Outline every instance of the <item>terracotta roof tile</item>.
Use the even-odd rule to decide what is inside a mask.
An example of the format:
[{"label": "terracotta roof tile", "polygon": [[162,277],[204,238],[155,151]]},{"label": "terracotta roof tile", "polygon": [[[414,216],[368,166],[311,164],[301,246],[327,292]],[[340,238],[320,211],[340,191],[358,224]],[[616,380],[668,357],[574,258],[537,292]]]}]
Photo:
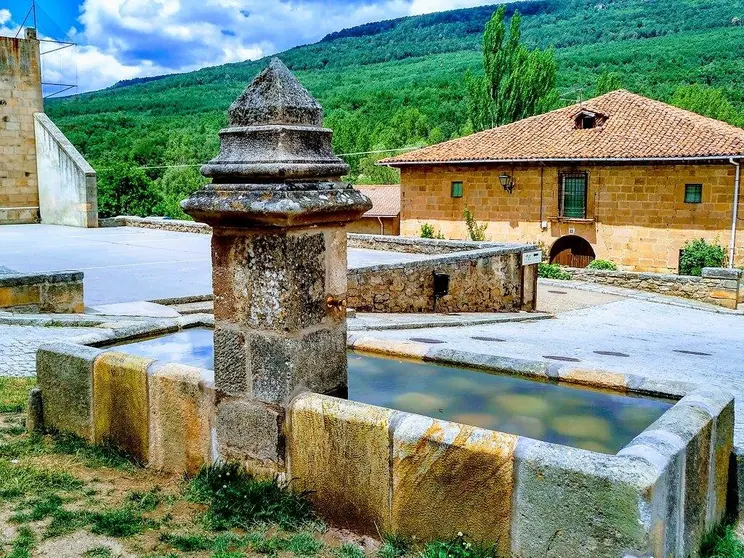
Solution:
[{"label": "terracotta roof tile", "polygon": [[366,217],[394,217],[399,215],[401,208],[401,194],[400,185],[359,185],[354,187],[362,193],[370,198],[374,206],[362,216]]},{"label": "terracotta roof tile", "polygon": [[[615,159],[700,158],[744,155],[744,130],[737,127],[622,90],[618,90],[585,102],[458,139],[431,146],[380,161],[384,164],[451,163],[465,161],[572,160]],[[597,128],[577,129],[575,119],[582,110],[598,113]]]}]

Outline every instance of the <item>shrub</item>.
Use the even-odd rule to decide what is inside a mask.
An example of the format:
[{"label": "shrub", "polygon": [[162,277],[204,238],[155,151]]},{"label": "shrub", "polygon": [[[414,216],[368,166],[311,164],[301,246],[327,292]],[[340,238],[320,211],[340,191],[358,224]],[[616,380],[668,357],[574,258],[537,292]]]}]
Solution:
[{"label": "shrub", "polygon": [[616,271],[617,269],[616,264],[608,260],[599,259],[595,259],[587,266],[589,269],[602,270]]},{"label": "shrub", "polygon": [[478,224],[473,213],[467,208],[465,208],[463,213],[470,238],[473,241],[485,241],[486,239],[485,234],[488,224]]},{"label": "shrub", "polygon": [[555,264],[540,263],[538,266],[538,277],[550,279],[567,280],[571,280],[571,275],[567,272],[559,265]]},{"label": "shrub", "polygon": [[721,267],[725,265],[726,261],[726,254],[724,248],[716,243],[709,243],[702,239],[687,241],[683,248],[680,260],[680,267],[679,271],[680,275],[701,276],[703,267]]},{"label": "shrub", "polygon": [[444,235],[439,232],[435,232],[434,226],[427,223],[421,224],[421,230],[420,237],[430,239],[445,239]]},{"label": "shrub", "polygon": [[98,208],[100,217],[112,217],[120,215],[130,215],[146,217],[152,214],[155,208],[162,200],[153,182],[142,169],[131,164],[117,162],[108,167],[101,170],[98,175]]}]

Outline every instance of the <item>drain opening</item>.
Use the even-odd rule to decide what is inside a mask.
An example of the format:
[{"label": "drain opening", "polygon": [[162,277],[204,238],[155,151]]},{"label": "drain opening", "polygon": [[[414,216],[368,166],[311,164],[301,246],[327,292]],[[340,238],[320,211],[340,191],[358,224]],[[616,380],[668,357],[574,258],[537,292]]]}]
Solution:
[{"label": "drain opening", "polygon": [[606,356],[625,357],[629,357],[630,355],[621,352],[609,351],[592,351],[596,354]]},{"label": "drain opening", "polygon": [[550,355],[546,355],[542,358],[549,360],[559,361],[566,362],[582,362],[578,359],[572,357],[558,356]]},{"label": "drain opening", "polygon": [[471,338],[475,340],[483,341],[488,342],[507,342],[505,341],[507,340],[498,338],[482,336],[472,336]]},{"label": "drain opening", "polygon": [[564,295],[569,294],[565,291],[550,290],[547,292],[554,294]]},{"label": "drain opening", "polygon": [[425,338],[410,338],[410,341],[418,342],[428,344],[442,344],[446,342],[437,339]]},{"label": "drain opening", "polygon": [[688,355],[701,356],[712,356],[712,354],[710,353],[701,352],[685,350],[674,350],[674,352],[675,352]]}]

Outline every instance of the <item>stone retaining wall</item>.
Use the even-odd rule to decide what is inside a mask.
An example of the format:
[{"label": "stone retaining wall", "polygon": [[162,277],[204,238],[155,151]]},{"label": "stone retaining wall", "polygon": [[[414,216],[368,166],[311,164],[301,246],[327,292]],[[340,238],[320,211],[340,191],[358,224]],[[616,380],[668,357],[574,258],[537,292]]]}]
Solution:
[{"label": "stone retaining wall", "polygon": [[[319,514],[336,525],[367,534],[394,533],[421,540],[454,538],[460,531],[479,542],[495,544],[502,555],[596,557],[694,556],[704,535],[724,519],[733,436],[733,398],[724,392],[673,385],[687,395],[616,455],[607,455],[312,393],[302,393],[292,400],[286,412],[277,407],[260,428],[246,431],[244,422],[220,430],[216,412],[238,417],[254,412],[255,401],[215,393],[210,372],[179,365],[165,365],[143,358],[64,343],[44,345],[37,354],[38,387],[29,424],[71,432],[93,442],[106,441],[120,446],[151,467],[168,471],[192,473],[219,458],[241,460],[241,450],[275,444],[277,435],[288,453],[283,476],[294,490],[307,491]],[[592,372],[542,363],[522,363],[515,374],[615,388],[622,392],[659,393],[663,386],[620,374],[610,375],[606,386]],[[409,343],[390,350],[421,359],[449,362],[469,361],[466,353]],[[515,363],[485,355],[481,367],[509,372]],[[381,348],[372,339],[352,339],[354,348]]]},{"label": "stone retaining wall", "polygon": [[8,273],[0,273],[0,309],[7,309],[15,312],[34,313],[57,313],[64,314],[84,312],[83,283],[83,273],[74,271],[34,274]]},{"label": "stone retaining wall", "polygon": [[[534,288],[537,272],[537,265],[521,266],[521,253],[535,248],[524,245],[513,245],[508,247],[489,248],[456,253],[420,261],[380,265],[348,270],[347,306],[361,312],[421,313],[428,312],[516,312],[522,310],[535,310],[537,293]],[[434,293],[434,272],[450,275],[449,294],[435,302]]]},{"label": "stone retaining wall", "polygon": [[393,252],[428,254],[444,254],[488,248],[505,247],[510,245],[502,243],[430,239],[414,237],[407,237],[349,233],[347,242],[348,248],[359,248]]},{"label": "stone retaining wall", "polygon": [[741,270],[734,270],[719,268],[704,268],[701,277],[666,274],[647,273],[585,269],[567,268],[573,280],[582,281],[651,292],[666,295],[696,300],[732,309],[736,309],[739,303],[744,302],[744,283]]},{"label": "stone retaining wall", "polygon": [[153,218],[149,217],[147,218],[132,216],[120,216],[116,217],[101,219],[98,226],[105,227],[116,227],[120,226],[135,227],[169,231],[208,234],[212,233],[211,227],[203,223],[198,223],[193,221]]}]

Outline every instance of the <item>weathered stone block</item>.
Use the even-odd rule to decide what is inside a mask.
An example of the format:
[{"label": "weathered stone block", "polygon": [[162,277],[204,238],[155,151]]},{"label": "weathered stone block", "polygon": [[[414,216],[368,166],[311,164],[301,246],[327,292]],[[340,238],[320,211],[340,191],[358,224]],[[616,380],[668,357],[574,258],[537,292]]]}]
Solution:
[{"label": "weathered stone block", "polygon": [[43,406],[41,394],[41,390],[38,388],[33,388],[29,394],[27,406],[26,428],[29,433],[37,432],[41,432],[44,430],[43,413]]},{"label": "weathered stone block", "polygon": [[275,232],[271,234],[237,235],[218,235],[213,238],[215,317],[217,321],[226,320],[247,328],[277,331],[295,331],[322,323],[326,315],[326,264],[324,235],[320,232],[305,232],[297,233]]},{"label": "weathered stone block", "polygon": [[303,394],[294,400],[289,408],[288,449],[288,475],[294,490],[310,490],[310,499],[323,516],[335,524],[362,534],[374,534],[391,532],[391,507],[389,490],[390,468],[389,427],[395,411],[315,394]]},{"label": "weathered stone block", "polygon": [[242,332],[218,323],[215,328],[214,335],[214,351],[215,387],[226,394],[235,395],[250,394],[251,380],[248,368],[248,360],[245,336]]},{"label": "weathered stone block", "polygon": [[426,540],[444,540],[456,537],[459,531],[465,533],[474,540],[497,544],[500,553],[506,555],[510,552],[511,508],[513,485],[513,454],[517,441],[516,436],[408,414],[394,425],[392,444],[392,528],[396,534]]},{"label": "weathered stone block", "polygon": [[176,364],[158,366],[152,370],[149,379],[149,424],[149,465],[154,468],[170,472],[194,474],[203,466],[212,462],[212,431],[214,423],[214,391],[209,371]]},{"label": "weathered stone block", "polygon": [[280,407],[272,406],[256,400],[242,398],[222,400],[217,407],[216,428],[218,452],[222,459],[244,462],[250,471],[256,473],[267,473],[271,476],[285,469],[285,438],[284,433],[285,411]]},{"label": "weathered stone block", "polygon": [[347,386],[346,332],[345,327],[336,327],[332,329],[321,329],[296,337],[278,337],[257,332],[247,335],[251,375],[251,389],[253,397],[272,403],[286,403],[293,395],[305,390],[321,393],[332,393]]},{"label": "weathered stone block", "polygon": [[516,486],[512,527],[512,551],[515,557],[524,558],[538,556],[549,558],[613,558],[626,555],[647,556],[651,541],[651,518],[644,518],[640,511],[651,507],[658,474],[653,467],[640,460],[607,455],[520,438],[515,452]]},{"label": "weathered stone block", "polygon": [[85,346],[65,343],[43,344],[37,352],[37,382],[42,392],[44,423],[46,428],[74,434],[91,441],[93,433],[93,368],[95,359],[101,354],[101,350]]},{"label": "weathered stone block", "polygon": [[154,360],[126,354],[113,352],[107,352],[96,358],[93,369],[93,407],[94,413],[93,436],[95,443],[110,443],[124,450],[136,459],[144,463],[148,462],[149,436],[148,378],[147,370]]}]

